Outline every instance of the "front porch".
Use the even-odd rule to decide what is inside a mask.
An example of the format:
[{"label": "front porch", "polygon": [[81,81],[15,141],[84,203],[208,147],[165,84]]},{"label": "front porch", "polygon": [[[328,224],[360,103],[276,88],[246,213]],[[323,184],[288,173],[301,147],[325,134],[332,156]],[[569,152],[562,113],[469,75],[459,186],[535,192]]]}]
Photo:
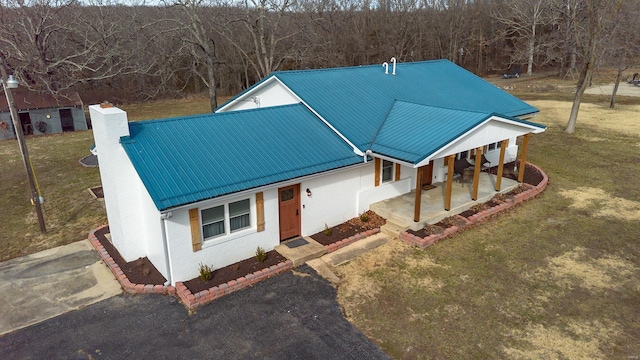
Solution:
[{"label": "front porch", "polygon": [[499,193],[508,192],[520,185],[517,181],[503,177],[501,181],[500,192],[496,191],[496,175],[485,172],[479,173],[477,201],[472,200],[473,182],[462,181],[458,178],[453,181],[451,189],[451,207],[449,211],[445,210],[446,182],[433,184],[435,188],[422,192],[419,219],[418,223],[414,221],[415,198],[415,190],[399,196],[371,204],[370,209],[387,220],[387,224],[380,230],[392,236],[397,236],[399,232],[409,229],[419,230],[426,224],[434,224],[447,217],[458,214],[477,204],[486,202]]}]

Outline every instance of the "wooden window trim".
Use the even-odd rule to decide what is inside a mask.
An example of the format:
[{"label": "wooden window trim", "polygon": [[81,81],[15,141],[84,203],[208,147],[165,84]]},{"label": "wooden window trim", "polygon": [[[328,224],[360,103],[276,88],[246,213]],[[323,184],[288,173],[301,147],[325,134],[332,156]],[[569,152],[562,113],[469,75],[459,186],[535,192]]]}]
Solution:
[{"label": "wooden window trim", "polygon": [[401,172],[401,165],[396,163],[395,166],[395,181],[399,181],[400,180]]},{"label": "wooden window trim", "polygon": [[194,208],[189,210],[189,217],[191,233],[192,247],[193,252],[196,252],[202,249],[202,239],[200,222],[199,215],[199,208]]},{"label": "wooden window trim", "polygon": [[380,158],[375,158],[375,162],[374,160],[375,165],[374,184],[376,187],[380,185],[381,173],[381,162]]},{"label": "wooden window trim", "polygon": [[263,194],[262,192],[258,192],[257,194],[256,192],[256,206],[257,228],[257,232],[261,232],[265,230],[264,208],[264,201]]}]

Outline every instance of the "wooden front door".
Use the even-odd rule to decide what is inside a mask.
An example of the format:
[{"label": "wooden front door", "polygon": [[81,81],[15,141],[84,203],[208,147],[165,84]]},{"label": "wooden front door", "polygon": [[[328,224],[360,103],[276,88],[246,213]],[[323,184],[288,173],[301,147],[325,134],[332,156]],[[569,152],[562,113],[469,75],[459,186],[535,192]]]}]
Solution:
[{"label": "wooden front door", "polygon": [[422,167],[422,173],[421,186],[428,185],[432,184],[433,168],[433,159],[429,164]]},{"label": "wooden front door", "polygon": [[301,231],[300,210],[300,184],[290,186],[278,189],[279,201],[279,216],[280,238],[281,241],[300,235]]}]

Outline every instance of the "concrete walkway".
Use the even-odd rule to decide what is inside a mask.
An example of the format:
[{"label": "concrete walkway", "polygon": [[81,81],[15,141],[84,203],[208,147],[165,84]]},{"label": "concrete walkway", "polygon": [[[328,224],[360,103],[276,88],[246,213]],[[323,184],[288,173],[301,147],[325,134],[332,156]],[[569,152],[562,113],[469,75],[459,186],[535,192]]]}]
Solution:
[{"label": "concrete walkway", "polygon": [[315,259],[309,260],[305,263],[310,267],[313,268],[318,274],[330,282],[335,285],[339,283],[339,279],[332,270],[332,268],[343,264],[349,261],[390,241],[390,239],[386,234],[378,233],[344,247],[334,252],[327,254]]},{"label": "concrete walkway", "polygon": [[103,265],[98,255],[87,240],[81,241],[0,263],[0,335],[8,333],[43,321],[73,310],[81,308],[122,293],[120,285],[107,267]]},{"label": "concrete walkway", "polygon": [[[640,96],[640,86],[636,86],[625,82],[621,82],[617,91],[617,95],[626,96]],[[600,95],[606,95],[611,96],[614,88],[614,84],[608,84],[610,85],[595,86],[591,88],[586,89],[585,93],[589,94]]]}]

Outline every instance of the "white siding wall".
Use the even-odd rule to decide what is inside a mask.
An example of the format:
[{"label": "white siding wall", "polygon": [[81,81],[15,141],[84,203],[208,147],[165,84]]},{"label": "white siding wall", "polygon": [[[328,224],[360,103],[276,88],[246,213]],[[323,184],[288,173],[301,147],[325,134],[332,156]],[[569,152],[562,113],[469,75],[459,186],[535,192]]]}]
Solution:
[{"label": "white siding wall", "polygon": [[219,205],[248,198],[251,198],[251,228],[223,237],[205,241],[200,251],[193,252],[191,242],[191,232],[188,209],[173,210],[173,215],[170,219],[166,220],[168,248],[172,263],[172,282],[189,280],[198,276],[198,267],[200,263],[212,266],[214,270],[254,256],[258,245],[268,252],[279,244],[278,206],[277,188],[263,191],[265,218],[265,230],[261,232],[256,232],[256,221],[255,194],[250,194],[233,197],[229,197],[215,201],[209,201],[198,204],[198,208],[202,210]]},{"label": "white siding wall", "polygon": [[283,105],[295,104],[300,102],[294,95],[294,94],[273,77],[269,82],[264,84],[259,88],[237,99],[235,103],[222,109],[218,110],[218,112],[234,111],[237,110],[254,109],[260,107],[269,107]]},{"label": "white siding wall", "polygon": [[146,191],[127,156],[119,142],[120,137],[129,135],[129,131],[127,117],[125,112],[116,108],[102,108],[98,105],[91,105],[90,110],[96,147],[99,152],[100,171],[112,241],[115,246],[126,261],[130,261],[146,256],[145,229],[151,226],[145,223],[152,214],[142,214],[141,196],[139,192]]},{"label": "white siding wall", "polygon": [[[358,193],[361,181],[361,171],[369,166],[356,166],[339,172],[317,177],[301,182],[300,187],[301,191],[302,219],[302,235],[312,235],[324,229],[326,224],[330,227],[341,223],[358,215]],[[306,191],[307,188],[311,190],[312,196],[307,196]]]}]

